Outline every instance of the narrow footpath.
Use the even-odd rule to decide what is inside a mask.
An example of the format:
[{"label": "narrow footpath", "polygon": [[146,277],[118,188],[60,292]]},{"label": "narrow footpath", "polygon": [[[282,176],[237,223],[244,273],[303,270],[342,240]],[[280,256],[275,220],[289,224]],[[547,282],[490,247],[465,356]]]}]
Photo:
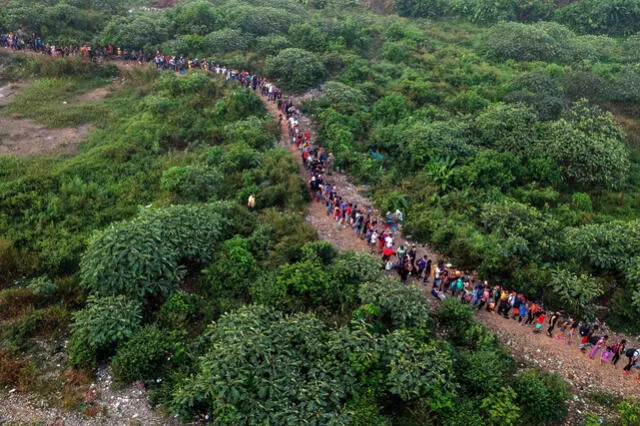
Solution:
[{"label": "narrow footpath", "polygon": [[[610,412],[612,407],[599,405],[588,397],[597,394],[608,394],[620,398],[633,396],[640,399],[640,381],[637,374],[623,377],[622,371],[626,358],[621,359],[616,370],[609,365],[600,365],[599,353],[595,360],[591,360],[576,348],[577,338],[573,346],[565,345],[562,341],[547,337],[545,333],[534,334],[531,328],[519,325],[516,321],[504,319],[496,314],[480,312],[477,319],[498,335],[501,341],[524,367],[535,365],[547,371],[558,373],[573,386],[575,397],[569,402],[572,414],[565,424],[575,425],[575,416],[587,411],[602,413]],[[37,399],[31,405],[25,395],[12,394],[0,395],[0,423],[11,418],[29,419],[50,424],[71,424],[95,424],[93,418],[89,421],[79,415],[77,419],[67,413],[52,409]],[[137,395],[135,387],[121,390],[122,395],[113,395],[106,377],[105,386],[98,386],[103,393],[101,400],[111,411],[114,404],[120,408],[111,419],[134,421],[138,420],[145,424],[165,424],[173,420],[163,418],[150,410],[144,399],[144,391]],[[306,219],[317,231],[320,238],[334,244],[338,249],[369,252],[369,246],[349,229],[339,230],[334,220],[326,214],[325,204],[312,201],[308,206]],[[344,198],[361,206],[372,205],[371,201],[358,191],[358,187],[351,183],[347,175],[334,171],[328,180]],[[281,145],[289,150],[299,164],[302,176],[307,183],[310,177],[302,165],[302,158],[295,145],[289,144],[287,122],[283,119],[281,131]],[[418,257],[425,255],[436,263],[441,256],[429,247],[416,244]],[[261,97],[268,111],[277,119],[280,114],[276,104]],[[301,117],[300,124],[313,134],[312,140],[316,140],[311,121],[306,117]],[[437,309],[438,303],[429,293],[430,288],[422,287],[433,309]],[[626,348],[640,348],[640,337],[633,339],[626,338],[630,341]],[[413,243],[399,237],[399,231],[395,238],[397,245]],[[120,68],[129,69],[138,65],[116,63]],[[377,220],[382,224],[382,216],[376,211]],[[619,336],[609,335],[610,341],[616,341]],[[32,414],[26,417],[25,409]],[[411,280],[414,285],[423,285]],[[25,417],[15,415],[21,412]],[[60,419],[60,423],[52,422]]]},{"label": "narrow footpath", "polygon": [[[572,385],[576,396],[570,402],[572,414],[565,424],[574,424],[575,417],[586,410],[604,413],[610,412],[611,407],[600,407],[588,397],[598,393],[606,393],[621,398],[632,396],[640,399],[640,379],[637,373],[629,376],[622,376],[622,369],[626,362],[626,356],[621,359],[616,370],[610,364],[600,364],[600,352],[593,361],[577,349],[578,336],[572,346],[566,345],[562,340],[547,337],[546,333],[534,334],[531,327],[521,326],[514,320],[508,320],[494,313],[482,311],[477,316],[481,323],[497,334],[502,342],[523,366],[537,366],[547,371],[559,373],[564,379]],[[323,202],[310,201],[306,219],[316,229],[320,238],[331,243],[341,250],[351,250],[365,252],[370,252],[368,245],[349,228],[338,229],[336,222],[332,217],[326,215],[326,208]],[[361,194],[345,174],[336,172],[325,179],[336,187],[336,192],[348,200],[361,206],[372,206],[371,201]],[[289,143],[289,135],[287,121],[281,120],[281,144],[289,150],[300,165],[300,171],[307,184],[311,177],[302,164],[302,159],[299,151],[294,144]],[[435,262],[443,257],[427,246],[416,244],[418,257],[426,255]],[[281,115],[276,104],[261,96],[269,112],[277,119]],[[437,309],[438,302],[429,294],[430,288],[414,280],[409,280],[415,285],[420,285],[429,299],[433,309]],[[315,141],[313,126],[308,118],[302,117],[298,120],[304,131],[309,131]],[[399,231],[395,238],[397,245],[414,243],[400,237]],[[636,338],[626,348],[639,347]],[[383,223],[380,212],[375,211],[379,223]],[[611,342],[615,342],[618,336],[609,336]]]}]

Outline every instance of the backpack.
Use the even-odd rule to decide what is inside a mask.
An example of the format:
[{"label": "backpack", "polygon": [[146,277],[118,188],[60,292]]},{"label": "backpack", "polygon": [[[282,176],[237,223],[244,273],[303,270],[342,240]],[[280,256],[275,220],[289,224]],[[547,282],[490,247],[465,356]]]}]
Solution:
[{"label": "backpack", "polygon": [[584,337],[588,335],[590,331],[590,326],[587,324],[585,324],[581,326],[579,330],[580,336]]}]

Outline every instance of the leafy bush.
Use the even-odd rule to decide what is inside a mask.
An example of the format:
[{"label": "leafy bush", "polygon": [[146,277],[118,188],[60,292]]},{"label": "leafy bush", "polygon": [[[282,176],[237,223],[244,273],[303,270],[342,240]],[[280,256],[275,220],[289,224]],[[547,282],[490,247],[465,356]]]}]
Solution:
[{"label": "leafy bush", "polygon": [[566,180],[571,183],[589,187],[599,187],[615,188],[622,185],[629,167],[629,154],[624,143],[625,136],[615,123],[610,113],[604,113],[597,107],[589,106],[586,101],[579,101],[569,110],[564,119],[552,123],[549,127],[546,143],[539,148],[556,162],[563,169]]},{"label": "leafy bush", "polygon": [[415,286],[405,286],[399,280],[388,277],[381,278],[361,285],[358,294],[364,307],[356,312],[355,316],[373,316],[373,320],[381,322],[387,328],[393,329],[408,328],[424,328],[429,322],[429,311],[427,302],[419,287]]},{"label": "leafy bush", "polygon": [[302,254],[302,259],[314,262],[319,262],[325,265],[329,265],[335,260],[338,255],[338,251],[330,242],[319,240],[317,241],[313,241],[306,244],[301,248]]},{"label": "leafy bush", "polygon": [[627,400],[620,402],[617,407],[620,415],[620,424],[623,426],[631,426],[640,423],[640,404],[638,404],[637,400],[627,399]]},{"label": "leafy bush", "polygon": [[563,307],[573,314],[579,317],[587,317],[593,314],[593,310],[592,302],[604,293],[603,285],[592,278],[583,275],[579,277],[566,270],[555,270],[552,274],[552,281],[549,283],[552,288],[554,296],[554,300],[558,302],[559,306]]},{"label": "leafy bush", "polygon": [[491,105],[481,112],[475,120],[474,125],[478,130],[482,138],[482,142],[492,148],[502,151],[512,152],[522,156],[527,156],[531,151],[537,138],[537,133],[536,124],[538,120],[536,116],[530,108],[527,108],[500,103],[496,103]]},{"label": "leafy bush", "polygon": [[183,260],[199,263],[210,261],[213,255],[214,245],[226,232],[233,231],[226,216],[229,206],[224,204],[174,206],[164,209],[144,211],[136,220],[112,225],[104,231],[94,235],[82,260],[81,267],[82,286],[94,293],[102,295],[126,294],[141,299],[146,297],[170,294],[181,280],[185,269],[179,265]]},{"label": "leafy bush", "polygon": [[54,295],[57,291],[57,287],[55,283],[50,279],[46,276],[39,276],[41,277],[34,278],[29,281],[28,287],[34,295],[44,298],[48,298]]},{"label": "leafy bush", "polygon": [[473,312],[469,306],[461,303],[456,298],[446,298],[441,305],[437,313],[438,322],[447,329],[452,341],[457,344],[461,344],[465,342],[465,335],[468,328],[473,324],[474,318]]},{"label": "leafy bush", "polygon": [[548,120],[557,119],[564,108],[565,103],[562,90],[560,83],[552,78],[549,74],[541,72],[533,72],[535,73],[524,74],[512,84],[514,91],[509,94],[505,99],[513,103],[520,103],[531,106],[541,120]]},{"label": "leafy bush", "polygon": [[142,318],[141,307],[139,303],[124,296],[112,296],[110,297],[96,298],[90,297],[85,309],[73,313],[73,323],[71,327],[71,333],[70,344],[68,348],[69,362],[76,367],[93,367],[96,361],[111,354],[118,345],[132,337],[140,326]]},{"label": "leafy bush", "polygon": [[282,265],[279,269],[276,278],[276,283],[278,287],[282,289],[282,292],[290,296],[289,303],[293,302],[301,308],[309,306],[335,306],[336,300],[339,295],[335,283],[331,281],[328,272],[323,264],[308,260],[304,260],[292,264]]},{"label": "leafy bush", "polygon": [[111,44],[115,46],[122,46],[123,48],[136,49],[152,47],[157,46],[168,39],[168,21],[160,17],[155,17],[138,14],[133,14],[127,17],[115,17],[108,23],[99,37],[101,44],[106,45]]},{"label": "leafy bush", "polygon": [[406,116],[409,111],[407,101],[405,97],[399,94],[393,94],[382,98],[373,105],[372,116],[375,121],[385,124],[394,124],[396,123]]},{"label": "leafy bush", "polygon": [[573,206],[579,210],[586,212],[591,212],[593,209],[591,197],[587,193],[575,192],[571,197]]},{"label": "leafy bush", "polygon": [[592,0],[586,0],[578,2],[574,2],[564,7],[559,8],[555,11],[554,18],[561,22],[574,28],[578,31],[585,33],[601,33],[613,35],[623,35],[636,33],[640,31],[640,3],[636,0],[608,0],[604,1]]},{"label": "leafy bush", "polygon": [[260,271],[255,259],[249,250],[249,241],[241,237],[237,236],[222,243],[222,246],[216,255],[213,262],[203,272],[207,280],[207,285],[212,287],[208,288],[208,293],[214,298],[230,297],[248,298],[248,289],[258,276]]},{"label": "leafy bush", "polygon": [[206,353],[200,360],[196,375],[181,385],[175,393],[173,404],[176,411],[184,418],[191,418],[194,413],[209,412],[222,424],[257,423],[270,423],[279,424],[303,422],[321,424],[332,421],[345,421],[342,405],[354,391],[355,379],[349,367],[349,361],[342,356],[343,348],[335,345],[327,334],[327,328],[310,314],[300,314],[290,317],[284,317],[269,309],[258,306],[244,307],[232,314],[225,314],[208,332],[208,345]]},{"label": "leafy bush", "polygon": [[177,291],[169,297],[156,314],[156,322],[161,329],[174,330],[182,330],[187,329],[190,323],[195,319],[198,308],[198,296],[187,293],[183,291]]},{"label": "leafy bush", "polygon": [[499,392],[505,385],[505,378],[508,374],[512,365],[511,360],[503,353],[499,349],[496,344],[497,347],[485,348],[474,351],[463,349],[458,353],[456,363],[459,380],[469,394],[487,396]]},{"label": "leafy bush", "polygon": [[186,166],[182,167],[171,167],[164,172],[161,181],[161,187],[165,190],[169,191],[176,195],[180,200],[204,202],[213,198],[220,192],[219,186],[222,180],[222,176],[214,169],[205,168],[194,166]]},{"label": "leafy bush", "polygon": [[223,53],[232,52],[238,50],[245,50],[248,45],[247,35],[238,30],[227,28],[215,31],[208,34],[205,39],[208,46],[208,50],[215,53]]},{"label": "leafy bush", "polygon": [[121,382],[127,383],[142,380],[154,379],[161,373],[163,365],[176,356],[182,356],[178,352],[185,350],[180,343],[180,332],[167,333],[154,327],[145,327],[137,332],[127,341],[120,346],[112,360],[111,368],[115,379]]},{"label": "leafy bush", "polygon": [[267,58],[265,71],[267,76],[272,79],[281,87],[286,91],[295,92],[303,92],[320,84],[326,77],[326,71],[324,65],[311,53],[303,49],[291,48],[281,50],[277,56],[272,56]]},{"label": "leafy bush", "polygon": [[550,62],[564,62],[571,61],[572,56],[570,40],[573,36],[572,32],[558,23],[524,24],[510,22],[497,24],[490,29],[487,41],[490,53],[498,59],[512,59],[520,61],[533,61],[540,60]]},{"label": "leafy bush", "polygon": [[520,405],[522,418],[523,422],[529,422],[533,424],[548,425],[563,421],[568,412],[566,400],[570,395],[570,391],[569,387],[558,375],[550,373],[545,373],[535,369],[531,369],[525,371],[517,376],[514,386],[517,396],[516,401]]},{"label": "leafy bush", "polygon": [[507,387],[497,392],[487,395],[481,402],[481,407],[485,419],[482,423],[494,426],[514,426],[520,424],[520,409],[515,403],[516,394],[511,388]]},{"label": "leafy bush", "polygon": [[391,419],[385,416],[381,415],[380,410],[381,411],[372,392],[369,392],[363,395],[358,395],[346,405],[346,413],[351,417],[351,423],[355,426],[368,426],[372,425],[381,426],[391,426]]},{"label": "leafy bush", "polygon": [[413,401],[427,395],[437,401],[434,405],[441,404],[453,404],[453,387],[450,381],[452,373],[452,362],[448,354],[434,342],[426,344],[410,337],[409,330],[396,330],[385,337],[386,355],[389,365],[389,371],[387,379],[390,393],[398,396],[405,401]]}]

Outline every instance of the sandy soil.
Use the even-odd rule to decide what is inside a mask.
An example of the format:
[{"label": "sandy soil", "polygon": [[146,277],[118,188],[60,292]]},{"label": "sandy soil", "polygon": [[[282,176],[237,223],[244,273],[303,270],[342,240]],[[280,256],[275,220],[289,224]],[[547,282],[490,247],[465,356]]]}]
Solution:
[{"label": "sandy soil", "polygon": [[[79,143],[86,139],[93,127],[87,124],[76,127],[60,128],[48,128],[32,120],[3,115],[2,110],[21,89],[28,84],[25,83],[7,85],[0,88],[0,155],[26,156],[61,153],[73,153]],[[76,103],[82,103],[97,102],[106,96],[109,92],[109,88],[98,88],[74,98],[71,102]]]}]

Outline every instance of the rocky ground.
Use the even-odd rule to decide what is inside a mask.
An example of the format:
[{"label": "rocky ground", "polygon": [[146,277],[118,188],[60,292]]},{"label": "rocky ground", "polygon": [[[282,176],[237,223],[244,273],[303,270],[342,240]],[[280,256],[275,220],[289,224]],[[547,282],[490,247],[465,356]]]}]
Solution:
[{"label": "rocky ground", "polygon": [[[14,389],[10,389],[5,392],[0,391],[0,425],[7,424],[16,425],[20,424],[56,426],[139,425],[159,426],[164,425],[179,425],[174,419],[167,418],[153,410],[148,403],[144,386],[136,385],[121,387],[114,386],[111,378],[106,367],[102,367],[97,370],[94,382],[89,385],[81,387],[84,410],[67,410],[60,408],[53,401],[31,394],[18,392]],[[59,390],[53,398],[61,398],[62,389]]]}]

